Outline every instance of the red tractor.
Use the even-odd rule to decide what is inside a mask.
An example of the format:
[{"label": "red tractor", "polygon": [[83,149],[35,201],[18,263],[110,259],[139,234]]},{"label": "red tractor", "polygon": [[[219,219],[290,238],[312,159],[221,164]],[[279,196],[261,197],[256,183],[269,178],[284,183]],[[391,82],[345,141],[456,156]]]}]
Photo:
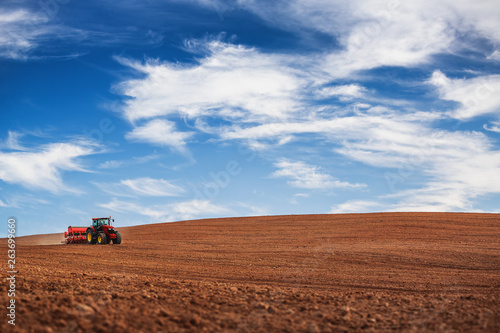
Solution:
[{"label": "red tractor", "polygon": [[115,244],[121,244],[122,240],[121,234],[117,231],[114,228],[110,223],[115,221],[109,217],[103,218],[92,218],[93,222],[91,226],[86,229],[86,239],[88,244],[96,244],[94,243],[103,244],[108,244],[112,242]]},{"label": "red tractor", "polygon": [[64,243],[68,244],[81,243],[96,244],[94,243],[103,244],[108,244],[112,242],[115,244],[121,244],[122,239],[120,233],[113,228],[110,223],[115,221],[110,217],[103,218],[93,218],[92,226],[88,227],[84,226],[69,226],[68,231],[64,233],[65,239]]}]

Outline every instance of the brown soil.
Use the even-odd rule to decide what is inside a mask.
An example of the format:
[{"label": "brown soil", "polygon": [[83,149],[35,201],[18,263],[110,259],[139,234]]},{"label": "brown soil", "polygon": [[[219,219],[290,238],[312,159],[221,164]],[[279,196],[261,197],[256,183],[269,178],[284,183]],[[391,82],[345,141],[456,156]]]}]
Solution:
[{"label": "brown soil", "polygon": [[122,245],[33,245],[57,243],[61,235],[41,235],[17,239],[16,329],[7,323],[5,306],[8,302],[5,278],[1,283],[3,291],[0,298],[3,308],[0,332],[78,332],[83,331],[112,332],[268,332],[419,331],[478,331],[500,332],[500,214],[400,213],[377,214],[279,216],[202,220],[119,228],[124,238]]}]

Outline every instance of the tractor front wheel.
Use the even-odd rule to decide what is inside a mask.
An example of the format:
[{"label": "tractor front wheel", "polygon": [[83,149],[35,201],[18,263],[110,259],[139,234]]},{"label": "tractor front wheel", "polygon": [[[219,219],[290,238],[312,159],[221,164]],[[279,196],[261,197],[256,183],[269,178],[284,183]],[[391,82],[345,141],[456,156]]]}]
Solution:
[{"label": "tractor front wheel", "polygon": [[88,230],[87,233],[87,243],[90,244],[95,244],[95,234],[92,230]]},{"label": "tractor front wheel", "polygon": [[102,244],[101,245],[107,244],[107,238],[105,234],[103,233],[99,233],[97,239],[98,244]]},{"label": "tractor front wheel", "polygon": [[122,240],[121,234],[119,232],[115,232],[116,236],[115,240],[114,238],[113,240],[113,244],[121,244]]}]

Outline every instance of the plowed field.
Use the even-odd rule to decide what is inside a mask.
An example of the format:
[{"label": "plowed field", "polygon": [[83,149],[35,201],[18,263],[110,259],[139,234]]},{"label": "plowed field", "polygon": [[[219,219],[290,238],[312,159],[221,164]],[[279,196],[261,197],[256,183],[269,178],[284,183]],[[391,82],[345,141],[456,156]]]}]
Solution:
[{"label": "plowed field", "polygon": [[[416,213],[382,213],[373,214],[277,216],[200,220],[120,228],[118,220],[115,226],[123,235],[122,245],[60,245],[63,235],[42,235],[17,238],[16,329],[7,323],[7,282],[3,278],[0,299],[3,308],[0,332],[267,332],[424,331],[500,332],[500,214]],[[2,245],[7,263],[7,246],[4,238]]]}]

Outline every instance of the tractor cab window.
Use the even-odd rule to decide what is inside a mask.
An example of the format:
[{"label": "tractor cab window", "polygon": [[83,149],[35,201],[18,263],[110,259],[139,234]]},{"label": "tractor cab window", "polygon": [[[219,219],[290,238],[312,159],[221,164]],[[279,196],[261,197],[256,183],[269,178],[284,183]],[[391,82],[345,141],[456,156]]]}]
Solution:
[{"label": "tractor cab window", "polygon": [[93,226],[96,227],[98,226],[98,221],[97,220],[93,220]]},{"label": "tractor cab window", "polygon": [[101,223],[99,224],[104,225],[108,225],[108,219],[104,219],[100,220]]}]

